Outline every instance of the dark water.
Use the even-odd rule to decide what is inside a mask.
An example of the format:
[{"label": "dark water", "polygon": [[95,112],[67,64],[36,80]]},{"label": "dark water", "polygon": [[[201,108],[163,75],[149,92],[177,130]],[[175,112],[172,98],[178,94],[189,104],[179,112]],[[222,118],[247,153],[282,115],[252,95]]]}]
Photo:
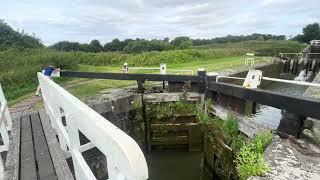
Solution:
[{"label": "dark water", "polygon": [[170,151],[160,152],[155,152],[155,151],[150,154],[146,156],[149,170],[149,179],[152,180],[196,180],[200,179],[200,165],[202,156],[202,152],[174,152]]},{"label": "dark water", "polygon": [[[258,110],[257,114],[253,118],[257,121],[265,125],[274,129],[278,127],[280,120],[282,116],[281,114],[281,110],[276,108],[270,107],[271,106],[260,105],[260,110]],[[265,89],[270,90],[276,92],[283,93],[287,95],[297,96],[297,97],[301,96],[305,92],[308,87],[306,86],[297,85],[284,83],[275,82],[264,88]]]}]

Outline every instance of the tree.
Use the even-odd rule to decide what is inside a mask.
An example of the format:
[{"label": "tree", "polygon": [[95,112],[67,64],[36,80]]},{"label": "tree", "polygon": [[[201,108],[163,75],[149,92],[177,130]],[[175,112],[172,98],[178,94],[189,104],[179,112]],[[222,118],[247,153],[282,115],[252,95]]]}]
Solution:
[{"label": "tree", "polygon": [[320,27],[318,23],[313,23],[315,24],[309,24],[305,27],[303,29],[303,33],[301,36],[300,34],[294,37],[293,40],[295,40],[301,42],[307,43],[311,41],[312,40],[316,39],[320,39]]},{"label": "tree", "polygon": [[2,20],[0,18],[0,51],[9,49],[10,48],[14,47],[31,48],[38,48],[43,47],[43,46],[39,38],[34,37],[27,34],[22,31],[24,33],[21,33],[17,31],[14,30]]},{"label": "tree", "polygon": [[191,41],[191,39],[189,37],[185,36],[179,36],[181,37],[176,37],[175,39],[171,41],[171,44],[175,46],[175,47],[179,47],[182,42],[187,41]]},{"label": "tree", "polygon": [[315,24],[310,24],[303,28],[304,43],[305,42],[310,42],[311,40],[318,39],[320,38],[320,28],[318,23],[313,23]]},{"label": "tree", "polygon": [[81,46],[81,44],[77,42],[61,41],[60,42],[53,44],[55,45],[50,46],[50,48],[55,49],[59,51],[84,51]]},{"label": "tree", "polygon": [[190,41],[185,41],[181,42],[178,48],[181,49],[188,49],[192,46],[192,42],[189,40]]},{"label": "tree", "polygon": [[103,47],[98,40],[92,40],[89,45],[89,51],[92,52],[99,52],[103,51]]}]

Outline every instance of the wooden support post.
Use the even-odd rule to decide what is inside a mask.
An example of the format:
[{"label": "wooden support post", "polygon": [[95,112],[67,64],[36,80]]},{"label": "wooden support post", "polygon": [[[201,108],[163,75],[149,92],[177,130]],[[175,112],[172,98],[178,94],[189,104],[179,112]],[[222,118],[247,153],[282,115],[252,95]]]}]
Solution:
[{"label": "wooden support post", "polygon": [[280,123],[277,129],[277,130],[281,136],[286,137],[289,135],[293,136],[298,139],[301,133],[304,121],[307,118],[304,116],[299,115],[286,111],[287,110],[282,110],[282,117],[280,121]]},{"label": "wooden support post", "polygon": [[148,117],[147,119],[146,110],[146,102],[144,100],[144,88],[143,83],[142,81],[138,81],[138,93],[142,94],[141,95],[142,112],[142,116],[144,120],[145,136],[145,142],[146,150],[147,152],[151,152],[150,139],[150,123]]}]

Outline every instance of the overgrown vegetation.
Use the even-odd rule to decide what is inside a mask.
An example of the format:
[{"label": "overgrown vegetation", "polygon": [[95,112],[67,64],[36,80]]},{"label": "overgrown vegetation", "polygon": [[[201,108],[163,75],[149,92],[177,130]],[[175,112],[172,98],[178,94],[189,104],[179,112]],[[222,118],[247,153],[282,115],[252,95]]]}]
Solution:
[{"label": "overgrown vegetation", "polygon": [[268,165],[265,162],[263,158],[263,154],[264,150],[271,141],[273,136],[270,130],[267,132],[262,134],[262,133],[258,134],[254,139],[244,144],[236,155],[236,166],[238,174],[241,179],[246,179],[250,176],[256,176],[265,175],[270,169]]},{"label": "overgrown vegetation", "polygon": [[150,116],[154,117],[158,120],[160,120],[165,117],[169,118],[174,120],[177,116],[184,115],[188,115],[193,114],[195,108],[196,110],[196,104],[192,102],[183,101],[179,101],[177,102],[162,102],[152,103],[151,105],[147,106],[147,112],[149,115]]},{"label": "overgrown vegetation", "polygon": [[46,49],[11,49],[4,51],[0,52],[0,82],[4,89],[7,100],[10,100],[23,95],[30,92],[34,91],[37,84],[36,72],[39,72],[46,66],[50,63],[54,63],[57,67],[61,67],[63,69],[77,69],[77,61],[76,57],[66,53],[53,51]]},{"label": "overgrown vegetation", "polygon": [[2,20],[0,18],[0,51],[6,50],[14,47],[17,48],[36,48],[43,47],[42,42],[41,44],[40,39],[36,38],[34,34],[33,35],[29,35],[23,31],[19,32],[15,31],[8,25]]},{"label": "overgrown vegetation", "polygon": [[208,116],[207,112],[202,111],[199,109],[197,113],[197,118],[198,124],[208,128],[208,141],[212,143],[220,143],[218,139],[222,140],[226,144],[230,146],[234,154],[235,158],[236,168],[238,175],[241,179],[245,179],[251,176],[257,176],[266,174],[270,169],[263,159],[263,153],[268,144],[271,142],[273,135],[271,131],[264,133],[260,133],[256,135],[253,139],[250,139],[243,134],[239,130],[239,126],[238,121],[235,116],[231,113],[229,113],[226,120],[222,120],[216,117],[213,118]]}]

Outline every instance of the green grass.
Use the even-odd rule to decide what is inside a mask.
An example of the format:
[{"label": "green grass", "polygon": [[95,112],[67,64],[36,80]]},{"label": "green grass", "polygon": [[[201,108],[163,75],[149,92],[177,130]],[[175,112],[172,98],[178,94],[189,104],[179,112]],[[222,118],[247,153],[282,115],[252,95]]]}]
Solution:
[{"label": "green grass", "polygon": [[214,50],[227,49],[230,51],[236,49],[249,52],[252,52],[258,55],[271,56],[278,55],[280,52],[285,53],[283,52],[295,53],[300,52],[303,48],[307,47],[303,44],[298,43],[293,41],[281,40],[270,40],[266,41],[247,41],[232,43],[219,43],[211,44],[200,46],[195,46],[194,48],[201,50],[216,49]]},{"label": "green grass", "polygon": [[[134,81],[127,81],[105,80],[98,80],[75,78],[55,78],[54,80],[59,84],[64,87],[70,92],[77,97],[84,100],[96,94],[102,90],[110,88],[119,88],[134,85],[137,83]],[[196,76],[198,68],[204,67],[208,71],[218,71],[228,69],[234,69],[238,68],[244,64],[244,56],[233,56],[235,57],[213,58],[204,58],[197,61],[192,61],[183,63],[167,64],[167,72],[170,74],[176,74],[177,72],[171,70],[175,70],[184,69],[193,70]],[[15,90],[6,92],[6,96],[8,97],[9,104],[12,105],[25,99],[31,95],[36,89],[37,84],[31,84],[24,88],[14,88]],[[77,71],[92,72],[122,72],[122,65],[99,66],[87,65],[79,64]],[[159,70],[131,70],[130,73],[159,73]],[[258,63],[265,62],[266,58],[260,57],[256,57]],[[157,66],[152,66],[142,66],[145,67],[159,67]],[[190,73],[187,75],[191,75]]]},{"label": "green grass", "polygon": [[[187,69],[194,70],[195,73],[197,73],[197,69],[201,67],[205,67],[209,71],[216,71],[228,69],[234,69],[238,68],[243,65],[244,61],[244,57],[240,56],[235,57],[229,57],[214,59],[210,59],[198,61],[193,61],[188,63],[172,64],[167,64],[168,73],[175,74],[175,72],[169,69]],[[75,85],[67,90],[77,97],[84,100],[98,93],[99,91],[110,88],[117,88],[124,87],[132,85],[136,85],[136,81],[127,81],[105,80],[94,80],[86,82],[85,84]],[[83,65],[79,65],[78,71],[93,72],[122,72],[122,66],[101,66]],[[159,70],[136,70],[134,71],[129,71],[129,73],[159,73]],[[260,63],[266,61],[261,57],[257,57]]]},{"label": "green grass", "polygon": [[112,88],[121,88],[130,86],[136,84],[136,82],[134,81],[128,81],[110,80],[92,80],[94,81],[87,82],[87,83],[72,87],[69,89],[68,90],[70,93],[82,100],[86,100],[87,98],[92,96],[105,89]]}]

